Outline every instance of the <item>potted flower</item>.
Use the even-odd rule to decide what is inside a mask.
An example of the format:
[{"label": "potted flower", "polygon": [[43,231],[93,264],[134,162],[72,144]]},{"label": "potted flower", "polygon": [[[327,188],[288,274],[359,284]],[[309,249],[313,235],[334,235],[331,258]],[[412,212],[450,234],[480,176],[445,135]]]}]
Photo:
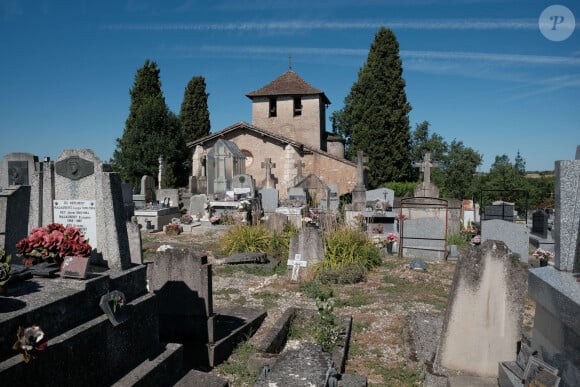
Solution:
[{"label": "potted flower", "polygon": [[11,257],[10,255],[6,255],[5,251],[0,247],[0,296],[6,294],[7,288],[6,290],[6,285],[10,278],[11,268],[12,268],[10,263]]},{"label": "potted flower", "polygon": [[178,235],[181,233],[181,229],[180,224],[176,223],[170,223],[165,226],[165,234],[168,235]]},{"label": "potted flower", "polygon": [[471,239],[471,243],[477,246],[478,245],[481,243],[481,237],[480,235],[476,235],[472,238]]},{"label": "potted flower", "polygon": [[180,218],[180,223],[185,224],[190,224],[193,222],[193,218],[191,215],[187,214],[182,214]]},{"label": "potted flower", "polygon": [[64,226],[58,223],[53,223],[45,227],[35,228],[30,232],[30,236],[22,239],[16,244],[17,254],[22,257],[22,263],[25,265],[34,265],[42,262],[53,263],[61,265],[65,257],[69,256],[90,257],[92,250],[89,241],[83,236],[78,228],[71,226]]},{"label": "potted flower", "polygon": [[38,351],[44,350],[47,346],[48,342],[44,340],[44,333],[39,326],[34,325],[26,328],[18,327],[17,340],[13,346],[13,350],[19,351],[22,355],[25,363],[28,363],[31,359],[35,359]]},{"label": "potted flower", "polygon": [[218,215],[212,215],[210,218],[210,223],[213,224],[219,224],[221,220],[220,216]]},{"label": "potted flower", "polygon": [[388,233],[385,238],[385,244],[389,255],[392,255],[393,251],[393,245],[396,241],[397,243],[398,238],[396,234],[391,232],[392,233]]},{"label": "potted flower", "polygon": [[548,265],[548,260],[553,259],[555,254],[552,252],[541,248],[537,248],[532,255],[538,258],[539,260],[540,267],[543,267]]}]

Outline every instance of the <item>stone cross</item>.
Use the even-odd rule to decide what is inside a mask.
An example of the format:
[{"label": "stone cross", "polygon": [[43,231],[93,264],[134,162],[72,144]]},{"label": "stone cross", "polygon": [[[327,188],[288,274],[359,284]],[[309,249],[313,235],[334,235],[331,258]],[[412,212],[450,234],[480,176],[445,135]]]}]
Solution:
[{"label": "stone cross", "polygon": [[165,161],[163,157],[164,156],[159,156],[158,162],[159,162],[158,182],[158,185],[159,189],[162,189],[162,182],[165,175]]},{"label": "stone cross", "polygon": [[368,162],[369,161],[368,157],[364,156],[364,155],[362,151],[358,151],[356,161],[357,159],[357,181],[356,185],[364,187],[364,164]]},{"label": "stone cross", "polygon": [[431,153],[426,151],[423,162],[416,162],[414,167],[421,168],[421,172],[423,172],[423,182],[426,183],[430,183],[430,168],[435,167],[439,167],[439,163],[431,163],[430,161]]},{"label": "stone cross", "polygon": [[300,161],[296,161],[294,164],[294,165],[297,169],[297,173],[295,179],[296,183],[297,182],[303,177],[302,172],[303,172],[302,168],[305,167],[306,164],[304,162]]},{"label": "stone cross", "polygon": [[307,261],[303,260],[302,261],[301,254],[296,253],[294,260],[290,259],[287,261],[287,265],[292,267],[292,274],[291,279],[293,282],[297,282],[299,278],[299,275],[300,267],[307,267]]},{"label": "stone cross", "polygon": [[276,164],[271,162],[271,158],[266,158],[261,164],[261,168],[266,169],[266,187],[268,188],[272,188],[272,179],[271,170],[272,168],[276,168]]}]

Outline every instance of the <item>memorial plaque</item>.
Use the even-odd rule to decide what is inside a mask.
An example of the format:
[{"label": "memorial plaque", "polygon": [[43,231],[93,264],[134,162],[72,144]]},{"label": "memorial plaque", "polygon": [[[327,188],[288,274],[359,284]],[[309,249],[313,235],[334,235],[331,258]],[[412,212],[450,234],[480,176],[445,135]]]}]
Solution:
[{"label": "memorial plaque", "polygon": [[8,185],[29,185],[28,161],[8,161]]},{"label": "memorial plaque", "polygon": [[78,228],[85,238],[89,239],[89,243],[93,249],[97,248],[96,217],[96,210],[95,201],[85,200],[53,200],[54,222],[63,224],[65,226],[72,226]]},{"label": "memorial plaque", "polygon": [[56,162],[55,166],[55,170],[58,175],[68,178],[72,180],[78,180],[94,173],[94,163],[90,161],[81,158],[77,156],[72,156],[63,160]]},{"label": "memorial plaque", "polygon": [[62,265],[60,274],[62,278],[67,277],[83,279],[86,278],[86,273],[89,260],[88,258],[74,256],[70,256],[64,258]]}]

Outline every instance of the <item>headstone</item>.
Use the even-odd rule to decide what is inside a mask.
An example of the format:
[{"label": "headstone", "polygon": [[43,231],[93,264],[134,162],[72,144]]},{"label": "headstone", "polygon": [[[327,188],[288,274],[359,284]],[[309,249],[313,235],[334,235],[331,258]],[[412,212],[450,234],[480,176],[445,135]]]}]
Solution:
[{"label": "headstone", "polygon": [[306,165],[305,163],[300,160],[299,160],[295,162],[294,165],[296,168],[297,169],[295,178],[294,179],[294,184],[298,184],[303,178],[303,167],[307,166]]},{"label": "headstone", "polygon": [[465,226],[476,221],[475,216],[475,208],[473,200],[463,200],[462,203],[462,221]]},{"label": "headstone", "polygon": [[307,261],[303,260],[302,259],[301,254],[295,254],[294,259],[288,259],[287,265],[291,268],[292,272],[291,273],[291,282],[295,282],[299,281],[300,277],[299,275],[300,273],[300,268],[306,268],[308,263]]},{"label": "headstone", "polygon": [[127,218],[130,219],[134,214],[135,205],[133,201],[133,189],[131,184],[123,182],[121,185],[122,187],[122,193],[124,206],[127,214]]},{"label": "headstone", "polygon": [[423,182],[415,188],[414,197],[439,197],[439,190],[437,186],[431,182],[430,177],[430,169],[434,167],[439,167],[439,163],[431,163],[430,159],[431,155],[431,152],[426,152],[423,161],[415,163],[415,167],[419,168],[423,174]]},{"label": "headstone", "polygon": [[237,200],[242,200],[248,198],[253,198],[255,194],[256,189],[253,177],[251,175],[243,174],[241,175],[237,175],[233,177],[232,182],[232,189],[234,193],[237,197]]},{"label": "headstone", "polygon": [[328,190],[323,191],[323,196],[320,203],[320,208],[324,210],[328,209],[334,211],[338,210],[340,205],[340,198],[338,185],[334,183],[329,183],[331,184],[327,184]]},{"label": "headstone", "polygon": [[246,157],[234,142],[222,139],[218,139],[207,153],[206,161],[207,177],[207,193],[218,197],[217,199],[227,191],[231,189],[231,183],[234,176],[237,175],[245,174],[245,161]]},{"label": "headstone", "polygon": [[150,282],[151,290],[158,296],[160,332],[166,339],[177,338],[189,338],[202,343],[214,343],[214,336],[215,316],[213,310],[212,287],[212,272],[206,256],[190,250],[176,249],[168,249],[157,256],[150,272]]},{"label": "headstone", "polygon": [[199,219],[203,218],[206,213],[207,201],[207,197],[204,193],[199,195],[195,195],[190,198],[190,204],[189,213],[193,217]]},{"label": "headstone", "polygon": [[494,202],[493,205],[485,206],[485,220],[499,219],[511,222],[515,221],[514,203],[511,203],[499,201],[500,202]]},{"label": "headstone", "polygon": [[60,273],[61,277],[67,277],[83,279],[86,278],[86,273],[89,260],[88,258],[72,256],[64,258],[62,265]]},{"label": "headstone", "polygon": [[272,213],[274,214],[269,214],[264,222],[264,226],[270,231],[274,233],[282,233],[286,227],[289,223],[288,216],[284,214],[278,213]]},{"label": "headstone", "polygon": [[163,189],[158,189],[156,192],[156,198],[159,200],[160,204],[164,204],[170,207],[179,207],[179,193],[178,189],[170,189],[167,188]]},{"label": "headstone", "polygon": [[307,202],[308,204],[306,191],[302,188],[298,187],[292,187],[288,189],[288,199],[290,202],[292,206],[303,206],[307,204]]},{"label": "headstone", "polygon": [[102,310],[107,316],[109,320],[113,325],[113,326],[117,326],[127,321],[130,317],[129,310],[129,306],[125,305],[126,301],[126,298],[123,292],[117,290],[113,290],[113,291],[105,293],[101,298],[99,304]]},{"label": "headstone", "polygon": [[498,361],[516,361],[516,354],[514,350],[521,335],[527,272],[517,256],[511,253],[504,243],[493,241],[483,242],[480,248],[472,248],[465,257],[458,261],[445,315],[441,337],[436,360],[436,368],[441,367],[452,372],[464,373],[482,377],[498,377]]},{"label": "headstone", "polygon": [[543,238],[547,238],[548,234],[548,220],[549,216],[548,213],[542,210],[537,210],[539,211],[534,212],[532,218],[532,233],[540,236]]},{"label": "headstone", "polygon": [[403,250],[402,252],[403,256],[408,257],[419,258],[433,260],[444,260],[446,253],[446,235],[445,220],[433,217],[417,218],[408,219],[403,222],[403,237],[401,241]]},{"label": "headstone", "polygon": [[274,213],[278,207],[279,201],[279,193],[277,189],[271,188],[265,188],[258,191],[260,195],[262,203],[262,208],[265,214],[269,214]]},{"label": "headstone", "polygon": [[377,189],[366,191],[365,197],[367,203],[372,202],[386,203],[386,208],[392,208],[394,203],[394,191],[388,188],[381,188]]},{"label": "headstone", "polygon": [[275,186],[276,182],[274,176],[272,174],[272,168],[276,168],[276,164],[271,161],[271,158],[266,158],[261,164],[261,168],[266,170],[266,175],[264,181],[263,179],[262,186],[264,188],[275,188]]},{"label": "headstone", "polygon": [[302,261],[307,261],[309,266],[312,266],[322,261],[324,257],[325,250],[324,241],[319,229],[311,227],[305,227],[297,234],[292,237],[290,241],[289,254],[289,260],[294,260],[297,254],[299,255]]},{"label": "headstone", "polygon": [[580,272],[580,240],[579,236],[580,230],[580,158],[574,160],[555,161],[555,212],[559,215],[555,217],[553,234],[555,241],[555,256],[554,263],[556,268],[563,271],[573,272],[577,273]]},{"label": "headstone", "polygon": [[144,195],[144,202],[146,203],[150,203],[156,200],[155,191],[155,181],[153,177],[152,176],[144,175],[141,180],[141,195]]},{"label": "headstone", "polygon": [[368,157],[364,156],[362,151],[357,151],[357,179],[356,184],[352,192],[352,203],[351,207],[352,211],[364,211],[366,206],[366,191],[364,179],[364,163],[368,161]]},{"label": "headstone", "polygon": [[511,251],[519,255],[521,261],[526,263],[528,262],[529,248],[529,230],[525,225],[496,219],[492,220],[485,220],[481,222],[481,241],[483,242],[487,240],[496,240],[504,242]]},{"label": "headstone", "polygon": [[111,169],[110,165],[102,163],[98,157],[89,149],[72,149],[63,151],[55,163],[55,194],[53,204],[55,212],[55,221],[61,221],[65,225],[69,224],[85,230],[94,252],[92,258],[105,261],[109,269],[118,270],[128,269],[131,265],[131,260],[128,236],[126,212],[124,207],[120,176]]}]

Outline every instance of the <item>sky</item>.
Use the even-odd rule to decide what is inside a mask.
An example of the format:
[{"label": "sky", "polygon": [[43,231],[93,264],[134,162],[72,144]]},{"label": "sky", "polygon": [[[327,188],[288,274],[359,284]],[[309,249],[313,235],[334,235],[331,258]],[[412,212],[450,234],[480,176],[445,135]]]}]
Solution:
[{"label": "sky", "polygon": [[430,129],[449,142],[456,139],[484,156],[479,172],[487,172],[497,156],[505,154],[513,162],[518,150],[525,160],[527,171],[553,170],[555,160],[573,160],[580,137],[580,1],[498,0],[205,0],[75,0],[0,0],[0,157],[11,152],[26,152],[56,159],[65,148],[90,148],[105,162],[111,158],[124,129],[130,103],[129,93],[137,71],[148,59],[158,64],[164,97],[170,109],[178,115],[186,85],[194,76],[203,76],[206,81],[212,133],[241,121],[251,122],[251,101],[244,95],[263,86],[291,68],[313,87],[323,90],[331,102],[327,115],[344,107],[344,101],[364,64],[373,38],[381,26],[392,28],[399,42],[407,96],[412,108],[410,115],[411,130],[422,121],[430,121]]}]

